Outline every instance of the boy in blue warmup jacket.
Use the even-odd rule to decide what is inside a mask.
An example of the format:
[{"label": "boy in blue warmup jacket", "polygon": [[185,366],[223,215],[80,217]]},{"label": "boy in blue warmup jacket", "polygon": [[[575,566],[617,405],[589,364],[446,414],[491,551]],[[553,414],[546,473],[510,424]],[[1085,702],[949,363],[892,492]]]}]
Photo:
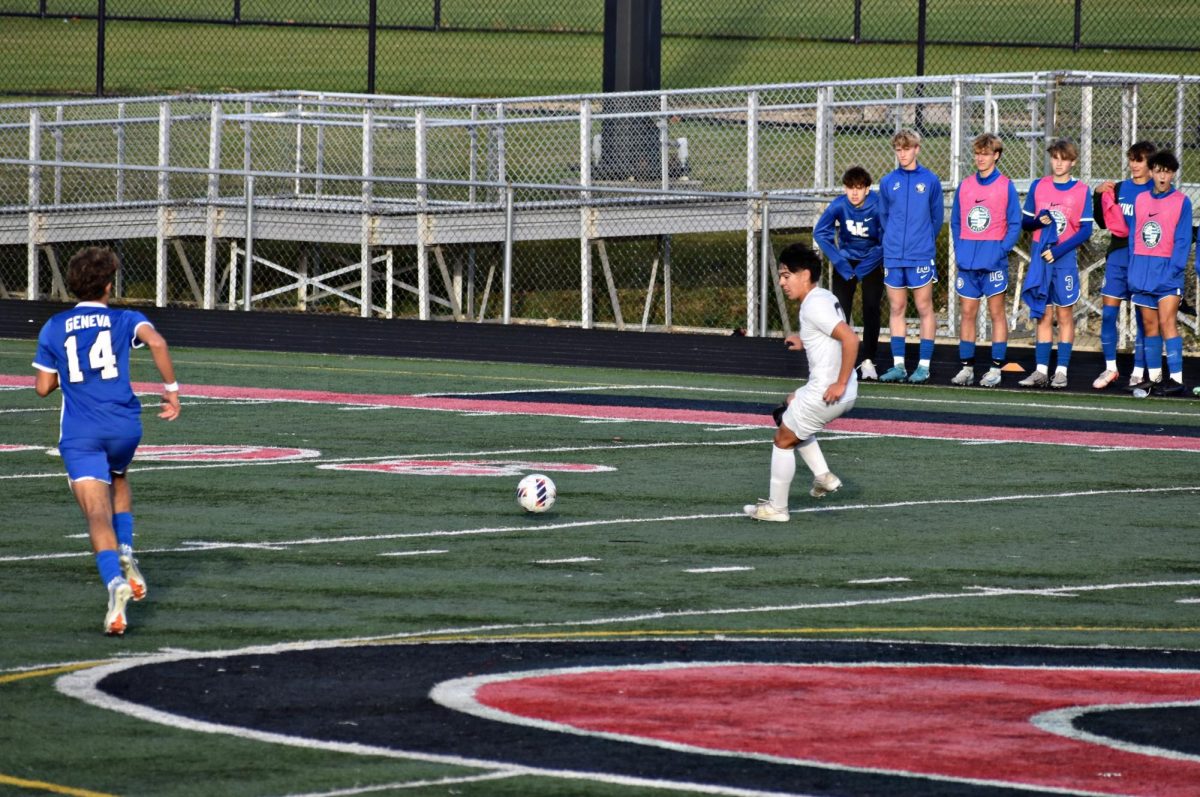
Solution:
[{"label": "boy in blue warmup jacket", "polygon": [[858,283],[862,285],[863,344],[861,350],[862,362],[858,365],[862,380],[877,380],[875,363],[881,320],[880,306],[883,293],[882,249],[881,245],[882,227],[878,193],[870,190],[872,180],[868,171],[860,166],[853,166],[843,174],[844,195],[831,202],[818,221],[813,232],[814,241],[833,266],[832,290],[847,317],[851,317],[854,294]]},{"label": "boy in blue warmup jacket", "polygon": [[[880,205],[884,228],[883,239],[884,277],[889,299],[889,321],[893,366],[879,378],[885,382],[924,382],[928,380],[936,330],[936,320],[933,304],[933,284],[936,280],[936,240],[943,224],[945,207],[940,180],[936,174],[918,163],[920,136],[914,131],[905,129],[893,135],[892,144],[899,166],[880,181]],[[905,363],[906,308],[910,289],[920,320],[920,347],[918,367],[909,376]]]}]

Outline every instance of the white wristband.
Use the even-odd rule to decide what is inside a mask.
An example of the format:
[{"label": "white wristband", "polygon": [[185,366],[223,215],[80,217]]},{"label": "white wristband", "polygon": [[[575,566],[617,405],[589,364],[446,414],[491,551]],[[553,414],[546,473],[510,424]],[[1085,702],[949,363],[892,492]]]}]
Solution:
[{"label": "white wristband", "polygon": [[170,383],[165,383],[163,386],[164,392],[179,392],[179,384],[177,381]]}]

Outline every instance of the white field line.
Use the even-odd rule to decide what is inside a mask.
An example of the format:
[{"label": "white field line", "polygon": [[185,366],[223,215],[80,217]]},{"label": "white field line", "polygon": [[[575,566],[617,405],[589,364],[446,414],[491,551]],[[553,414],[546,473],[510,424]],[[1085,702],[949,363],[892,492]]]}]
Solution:
[{"label": "white field line", "polygon": [[437,555],[449,553],[447,549],[428,549],[426,550],[417,550],[390,552],[381,553],[379,556],[394,557],[406,557],[432,555]]},{"label": "white field line", "polygon": [[[184,541],[179,547],[139,549],[141,553],[182,553],[226,549],[245,549],[280,550],[290,546],[322,545],[407,539],[444,538],[554,531],[624,525],[689,522],[744,517],[744,512],[735,512],[575,521],[532,525],[511,525],[458,529],[315,537],[251,543],[236,542]],[[925,507],[1087,498],[1105,495],[1155,495],[1190,492],[1200,492],[1200,484],[1149,488],[1128,488],[1040,493],[1001,494],[971,498],[914,500],[889,502],[824,505],[793,510],[791,514],[800,514],[916,508]],[[72,552],[11,556],[0,556],[0,563],[93,556],[87,552]]]},{"label": "white field line", "polygon": [[849,584],[860,584],[858,585],[871,584],[898,583],[912,581],[906,577],[881,577],[870,579],[858,579],[846,581]]},{"label": "white field line", "polygon": [[[537,454],[549,454],[678,448],[691,448],[763,445],[769,442],[768,430],[764,429],[764,437],[744,440],[722,441],[673,441],[646,443],[616,443],[586,445],[442,452],[429,452],[364,456],[276,460],[261,460],[215,463],[183,463],[168,465],[149,465],[136,467],[136,474],[163,471],[281,465],[311,465],[415,459],[434,459],[496,457]],[[62,470],[50,473],[0,474],[0,480],[67,477]],[[849,439],[872,439],[872,435],[854,435],[840,436],[831,434],[822,437],[822,441]]]},{"label": "white field line", "polygon": [[756,568],[749,566],[712,566],[714,567],[694,568],[684,569],[683,572],[694,574],[705,574],[735,572],[752,571]]},{"label": "white field line", "polygon": [[[440,778],[441,779],[410,781],[342,789],[323,792],[285,795],[287,797],[349,797],[356,795],[385,791],[454,785],[510,778],[522,775],[518,771],[498,770],[478,775]],[[451,790],[451,794],[456,793]]]}]

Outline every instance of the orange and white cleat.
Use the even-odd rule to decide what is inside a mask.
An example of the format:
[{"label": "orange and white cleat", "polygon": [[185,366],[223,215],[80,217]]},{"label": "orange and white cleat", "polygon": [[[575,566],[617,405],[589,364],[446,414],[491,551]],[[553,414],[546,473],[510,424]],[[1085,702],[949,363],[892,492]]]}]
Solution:
[{"label": "orange and white cleat", "polygon": [[122,577],[116,577],[108,584],[108,608],[104,624],[105,634],[111,636],[122,636],[127,628],[127,621],[125,611],[126,605],[132,596],[132,590],[128,582]]},{"label": "orange and white cleat", "polygon": [[138,567],[137,560],[133,555],[132,549],[127,546],[121,546],[119,557],[119,563],[124,576],[130,587],[133,601],[141,601],[146,597],[148,588],[146,581]]}]

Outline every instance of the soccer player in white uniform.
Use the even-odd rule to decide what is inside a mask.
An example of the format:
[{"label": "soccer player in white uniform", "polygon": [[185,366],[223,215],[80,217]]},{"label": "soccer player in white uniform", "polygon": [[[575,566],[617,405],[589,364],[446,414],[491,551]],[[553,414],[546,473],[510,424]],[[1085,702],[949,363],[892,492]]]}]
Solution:
[{"label": "soccer player in white uniform", "polygon": [[785,342],[790,349],[807,351],[809,379],[800,389],[789,395],[773,443],[770,473],[769,498],[743,507],[745,513],[752,519],[777,522],[789,521],[788,502],[791,484],[796,471],[795,448],[814,476],[810,494],[817,499],[840,488],[843,483],[829,469],[814,434],[851,408],[857,396],[855,365],[859,342],[834,294],[819,286],[822,262],[815,252],[803,244],[792,244],[780,254],[779,283],[786,298],[799,302],[799,334],[788,336]]}]

